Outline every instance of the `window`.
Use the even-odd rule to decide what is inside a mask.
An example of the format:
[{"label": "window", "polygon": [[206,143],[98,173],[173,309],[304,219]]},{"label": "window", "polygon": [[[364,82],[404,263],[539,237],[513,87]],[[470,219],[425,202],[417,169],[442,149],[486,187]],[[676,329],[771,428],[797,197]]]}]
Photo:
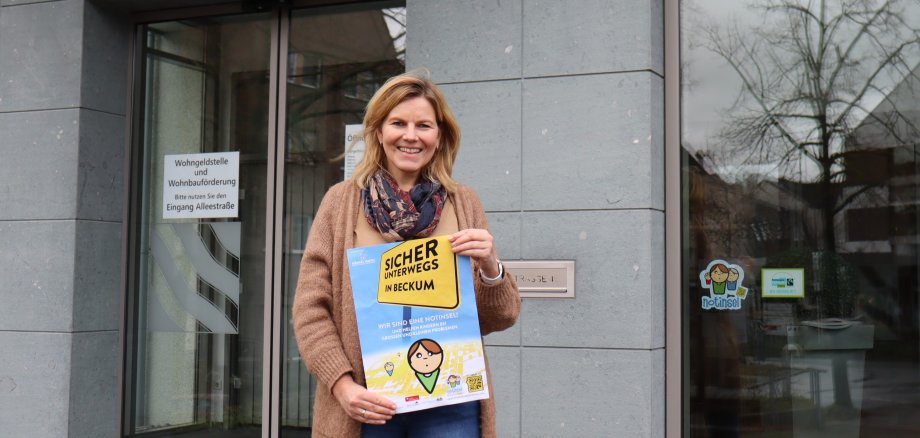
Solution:
[{"label": "window", "polygon": [[685,436],[788,436],[867,437],[920,434],[920,391],[910,390],[920,379],[920,229],[916,212],[920,187],[920,5],[910,1],[804,1],[792,0],[741,2],[697,0],[681,2],[681,141],[683,230],[683,358],[688,367],[683,380]]}]

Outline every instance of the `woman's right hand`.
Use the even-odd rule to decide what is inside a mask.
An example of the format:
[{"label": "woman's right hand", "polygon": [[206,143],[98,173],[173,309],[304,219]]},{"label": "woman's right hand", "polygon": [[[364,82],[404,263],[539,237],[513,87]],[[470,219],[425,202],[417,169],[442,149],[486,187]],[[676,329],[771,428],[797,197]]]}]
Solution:
[{"label": "woman's right hand", "polygon": [[345,374],[334,383],[332,391],[337,400],[348,415],[357,421],[369,424],[383,424],[395,414],[396,404],[385,397],[370,391],[355,382],[350,374]]}]

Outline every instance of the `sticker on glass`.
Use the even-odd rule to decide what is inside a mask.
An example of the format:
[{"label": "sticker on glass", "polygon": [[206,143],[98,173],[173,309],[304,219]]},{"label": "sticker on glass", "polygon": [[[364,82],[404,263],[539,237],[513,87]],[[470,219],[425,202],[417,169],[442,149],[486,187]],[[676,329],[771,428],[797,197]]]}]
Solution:
[{"label": "sticker on glass", "polygon": [[762,284],[761,295],[764,298],[803,298],[805,295],[804,284],[804,269],[800,268],[763,268],[761,271]]},{"label": "sticker on glass", "polygon": [[740,309],[743,301],[747,295],[748,289],[742,286],[744,278],[744,271],[741,266],[722,260],[713,260],[708,265],[699,275],[701,288],[709,291],[709,296],[702,296],[702,309],[707,310],[711,309],[724,310],[736,310]]}]

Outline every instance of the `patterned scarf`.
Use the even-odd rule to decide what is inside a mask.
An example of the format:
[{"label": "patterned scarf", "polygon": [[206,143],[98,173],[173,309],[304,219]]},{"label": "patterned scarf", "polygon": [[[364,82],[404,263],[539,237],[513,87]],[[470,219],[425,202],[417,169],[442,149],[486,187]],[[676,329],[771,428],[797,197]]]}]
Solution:
[{"label": "patterned scarf", "polygon": [[409,192],[400,189],[397,182],[386,171],[378,170],[371,178],[366,188],[362,190],[365,217],[370,225],[378,230],[388,242],[400,241],[431,236],[438,223],[446,198],[446,191],[440,183],[425,179],[416,184]]}]

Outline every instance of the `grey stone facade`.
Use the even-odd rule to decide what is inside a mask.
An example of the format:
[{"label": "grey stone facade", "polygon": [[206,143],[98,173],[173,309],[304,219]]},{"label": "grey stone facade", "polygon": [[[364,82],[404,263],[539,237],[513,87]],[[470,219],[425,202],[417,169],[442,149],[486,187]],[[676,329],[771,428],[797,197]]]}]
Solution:
[{"label": "grey stone facade", "polygon": [[475,186],[486,205],[502,257],[509,259],[575,259],[577,299],[526,299],[518,326],[486,338],[495,379],[500,436],[545,437],[664,436],[664,258],[663,15],[661,1],[545,1],[459,2],[447,0],[409,0],[408,68],[427,67],[443,88],[463,130],[463,144],[455,173],[459,181]]},{"label": "grey stone facade", "polygon": [[0,3],[0,204],[0,349],[0,419],[5,436],[58,437],[117,437],[119,404],[117,379],[122,295],[120,291],[125,143],[128,51],[131,25],[127,20],[81,0],[47,2],[6,0]]},{"label": "grey stone facade", "polygon": [[[499,430],[502,437],[609,436],[664,437],[664,310],[663,29],[661,0],[496,1],[408,0],[408,67],[427,67],[442,85],[463,129],[463,147],[456,170],[457,179],[476,188],[485,202],[503,259],[574,259],[576,263],[576,299],[527,299],[518,326],[487,338],[499,410]],[[123,298],[121,288],[124,203],[129,54],[132,26],[129,15],[87,0],[1,0],[0,5],[0,418],[4,435],[36,437],[120,437],[118,376]],[[122,2],[121,9],[175,6],[177,1]]]}]

